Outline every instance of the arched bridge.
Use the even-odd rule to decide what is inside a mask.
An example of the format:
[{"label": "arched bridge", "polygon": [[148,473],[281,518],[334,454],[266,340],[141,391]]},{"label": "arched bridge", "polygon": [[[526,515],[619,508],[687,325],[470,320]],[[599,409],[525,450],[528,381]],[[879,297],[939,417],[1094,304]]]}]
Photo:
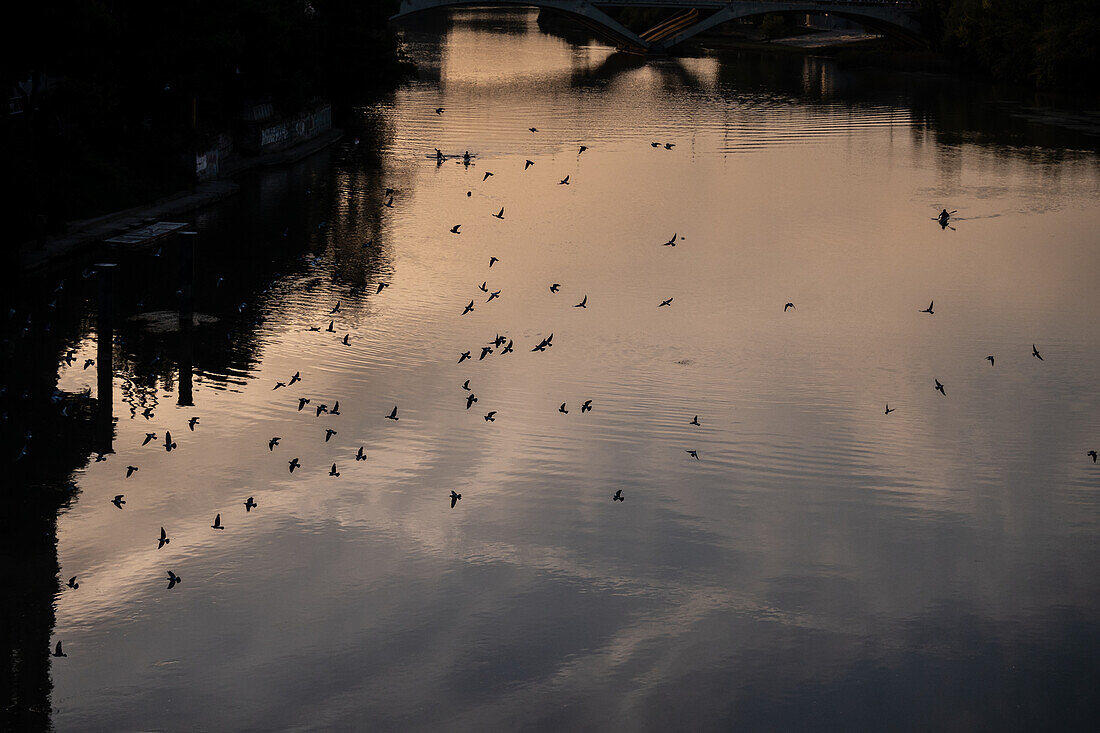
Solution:
[{"label": "arched bridge", "polygon": [[[397,19],[423,11],[460,5],[530,7],[552,9],[571,16],[613,41],[621,47],[641,52],[669,49],[706,30],[736,19],[773,13],[798,14],[828,14],[853,20],[879,32],[915,39],[923,37],[919,16],[919,8],[915,0],[581,0],[402,0],[399,11],[392,19]],[[663,8],[679,11],[655,27],[640,33],[631,30],[602,9],[612,7]]]}]

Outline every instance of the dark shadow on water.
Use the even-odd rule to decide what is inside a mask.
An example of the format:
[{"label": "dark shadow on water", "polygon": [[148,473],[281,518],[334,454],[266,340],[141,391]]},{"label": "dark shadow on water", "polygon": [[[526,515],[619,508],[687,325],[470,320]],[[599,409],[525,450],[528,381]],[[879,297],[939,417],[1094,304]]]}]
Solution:
[{"label": "dark shadow on water", "polygon": [[[349,299],[362,295],[391,267],[388,246],[363,247],[350,243],[379,237],[384,188],[391,187],[375,152],[384,146],[385,127],[379,119],[361,114],[348,132],[349,142],[288,167],[243,176],[241,194],[197,215],[193,287],[197,327],[179,329],[181,237],[137,251],[100,249],[43,273],[11,278],[0,299],[3,311],[0,333],[3,379],[0,391],[0,452],[7,470],[0,521],[0,623],[5,659],[0,676],[0,730],[49,730],[51,726],[51,663],[66,663],[51,658],[56,595],[63,590],[57,551],[57,518],[81,495],[72,477],[100,452],[110,453],[117,420],[150,418],[161,406],[165,391],[177,397],[163,407],[192,404],[195,390],[229,388],[244,381],[260,358],[259,332],[269,311],[281,308],[279,284],[318,270],[346,286]],[[113,342],[106,346],[112,365],[100,376],[97,363],[67,365],[70,353],[96,339],[100,298],[95,262],[113,262]],[[100,409],[92,387],[113,384],[126,408],[119,415]],[[90,388],[72,393],[57,390],[59,374],[65,368],[77,370]],[[340,221],[341,237],[334,238],[327,223]],[[67,652],[79,647],[78,639],[62,639]],[[348,195],[357,199],[353,211],[345,206]]]}]

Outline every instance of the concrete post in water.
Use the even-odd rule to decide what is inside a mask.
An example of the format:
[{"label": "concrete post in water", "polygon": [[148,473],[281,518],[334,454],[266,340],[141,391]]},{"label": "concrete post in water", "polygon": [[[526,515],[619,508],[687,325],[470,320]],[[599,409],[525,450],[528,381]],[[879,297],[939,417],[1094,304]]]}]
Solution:
[{"label": "concrete post in water", "polygon": [[97,361],[97,411],[96,434],[97,451],[104,453],[112,452],[114,431],[113,422],[113,344],[114,322],[114,283],[115,263],[99,263],[94,266],[97,274],[98,286]]},{"label": "concrete post in water", "polygon": [[193,406],[193,365],[192,344],[194,317],[194,296],[193,289],[195,269],[195,251],[197,239],[197,232],[191,231],[180,232],[181,239],[179,267],[179,354],[178,358],[179,388],[177,404],[181,406]]}]

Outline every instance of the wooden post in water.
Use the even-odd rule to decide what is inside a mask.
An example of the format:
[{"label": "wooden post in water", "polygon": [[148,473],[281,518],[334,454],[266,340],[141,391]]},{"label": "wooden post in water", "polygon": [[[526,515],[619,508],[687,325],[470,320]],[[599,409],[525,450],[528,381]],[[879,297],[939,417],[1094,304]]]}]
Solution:
[{"label": "wooden post in water", "polygon": [[94,266],[97,274],[98,284],[97,361],[97,407],[96,440],[98,453],[112,453],[114,432],[113,419],[113,344],[114,322],[114,281],[115,263],[99,263]]},{"label": "wooden post in water", "polygon": [[178,282],[179,300],[179,323],[181,332],[191,328],[194,320],[194,298],[193,289],[195,270],[195,249],[197,237],[197,232],[191,231],[182,231],[180,235],[180,248]]},{"label": "wooden post in water", "polygon": [[181,231],[178,287],[179,293],[179,354],[178,358],[179,386],[177,405],[182,406],[193,406],[193,365],[192,342],[194,318],[194,295],[193,290],[195,270],[195,252],[198,232],[192,231]]}]

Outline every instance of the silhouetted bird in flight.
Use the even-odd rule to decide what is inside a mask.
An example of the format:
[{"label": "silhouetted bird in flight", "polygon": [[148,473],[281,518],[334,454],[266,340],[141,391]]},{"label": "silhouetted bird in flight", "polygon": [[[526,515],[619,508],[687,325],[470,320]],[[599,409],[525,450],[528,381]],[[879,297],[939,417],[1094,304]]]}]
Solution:
[{"label": "silhouetted bird in flight", "polygon": [[938,379],[934,379],[935,383],[935,389],[945,396],[946,394],[944,388],[944,384],[940,383]]},{"label": "silhouetted bird in flight", "polygon": [[514,351],[513,346],[513,341],[509,340],[507,344],[504,348],[500,353],[501,355],[511,353]]},{"label": "silhouetted bird in flight", "polygon": [[484,281],[479,287],[478,285],[479,290],[480,290],[484,292],[489,292],[487,286],[487,281]]},{"label": "silhouetted bird in flight", "polygon": [[587,400],[582,404],[581,411],[583,413],[592,410],[592,400]]},{"label": "silhouetted bird in flight", "polygon": [[493,345],[498,347],[505,343],[506,339],[498,333],[493,341]]},{"label": "silhouetted bird in flight", "polygon": [[462,314],[463,315],[464,315],[474,310],[473,304],[474,306],[472,299],[471,301],[465,308]]},{"label": "silhouetted bird in flight", "polygon": [[480,354],[479,360],[483,360],[487,355],[493,353],[493,349],[489,346],[484,346],[486,347],[482,347],[481,356]]},{"label": "silhouetted bird in flight", "polygon": [[215,518],[213,525],[211,525],[211,528],[217,530],[224,530],[224,526],[220,523],[220,513],[218,513]]},{"label": "silhouetted bird in flight", "polygon": [[80,584],[76,582],[76,576],[72,576],[67,582],[67,586],[72,589],[78,589]]},{"label": "silhouetted bird in flight", "polygon": [[494,422],[497,411],[490,411],[484,416],[485,421]]},{"label": "silhouetted bird in flight", "polygon": [[166,431],[164,438],[164,445],[166,452],[169,452],[177,447],[177,445],[171,438],[170,431]]},{"label": "silhouetted bird in flight", "polygon": [[651,147],[656,148],[660,147],[660,143],[658,142],[651,142]]},{"label": "silhouetted bird in flight", "polygon": [[436,108],[435,113],[438,115],[442,115],[445,110],[443,109],[445,108],[439,107],[441,108]]},{"label": "silhouetted bird in flight", "polygon": [[331,333],[335,333],[334,322],[334,320],[330,320],[330,322],[328,326],[325,330]]},{"label": "silhouetted bird in flight", "polygon": [[146,433],[143,441],[142,446],[144,446],[153,441],[157,439],[157,435],[154,433]]},{"label": "silhouetted bird in flight", "polygon": [[455,224],[450,230],[451,233],[456,234],[460,234],[459,230],[461,225],[459,224]]},{"label": "silhouetted bird in flight", "polygon": [[1036,346],[1033,343],[1033,350],[1032,355],[1040,360],[1043,360],[1043,358],[1037,350]]},{"label": "silhouetted bird in flight", "polygon": [[1097,461],[1098,455],[1097,451],[1093,450],[1089,451],[1088,451],[1087,455],[1091,457],[1094,463],[1098,462]]},{"label": "silhouetted bird in flight", "polygon": [[560,288],[560,284],[558,283],[554,283],[549,286],[549,288],[550,292],[554,293],[558,292]]},{"label": "silhouetted bird in flight", "polygon": [[191,432],[194,432],[195,427],[198,423],[200,418],[198,417],[191,417],[188,422],[188,425]]},{"label": "silhouetted bird in flight", "polygon": [[125,496],[121,494],[115,496],[112,500],[112,502],[117,508],[122,509],[122,505],[126,504],[126,500],[125,502],[123,498]]},{"label": "silhouetted bird in flight", "polygon": [[925,309],[921,310],[922,313],[934,314],[933,305],[934,305],[934,301],[930,301],[930,305]]},{"label": "silhouetted bird in flight", "polygon": [[674,233],[670,239],[670,240],[666,241],[662,246],[669,246],[676,247],[677,233]]},{"label": "silhouetted bird in flight", "polygon": [[389,287],[389,283],[379,281],[378,286],[376,293],[377,294],[381,293],[384,288]]},{"label": "silhouetted bird in flight", "polygon": [[698,415],[695,415],[692,420],[689,424],[697,426],[701,425],[700,424],[698,417]]},{"label": "silhouetted bird in flight", "polygon": [[329,412],[330,415],[340,415],[339,406],[339,401],[337,400],[334,404],[333,408]]},{"label": "silhouetted bird in flight", "polygon": [[479,399],[472,393],[467,396],[467,402],[466,409],[469,410],[473,403],[476,403]]},{"label": "silhouetted bird in flight", "polygon": [[57,641],[54,652],[52,654],[53,657],[67,657],[67,654],[63,653],[62,648],[62,641]]},{"label": "silhouetted bird in flight", "polygon": [[84,365],[83,369],[85,370],[94,364],[94,359],[86,359],[84,363]]},{"label": "silhouetted bird in flight", "polygon": [[302,380],[301,379],[300,371],[296,371],[296,372],[291,378],[289,385],[291,386],[297,382]]},{"label": "silhouetted bird in flight", "polygon": [[297,457],[288,462],[289,466],[289,473],[293,473],[295,469],[300,467],[300,463]]},{"label": "silhouetted bird in flight", "polygon": [[340,477],[340,472],[338,472],[336,463],[333,463],[329,472],[329,476],[336,477]]},{"label": "silhouetted bird in flight", "polygon": [[345,335],[342,340],[342,343],[347,346],[351,345],[350,344],[349,342],[350,334],[345,334]]},{"label": "silhouetted bird in flight", "polygon": [[537,351],[545,351],[548,347],[552,346],[550,339],[552,338],[552,333],[551,336],[543,339],[531,350],[532,352]]},{"label": "silhouetted bird in flight", "polygon": [[884,414],[888,414],[887,415],[896,410],[896,408],[890,408],[888,404],[889,403],[886,403],[885,410]]},{"label": "silhouetted bird in flight", "polygon": [[490,177],[494,175],[492,172],[485,171],[483,178],[483,182],[486,180]]},{"label": "silhouetted bird in flight", "polygon": [[497,262],[499,261],[499,258],[495,257],[496,256],[492,256],[490,257],[489,266],[490,268]]},{"label": "silhouetted bird in flight", "polygon": [[579,149],[578,155],[582,154],[584,152],[589,148],[585,145],[581,145]]},{"label": "silhouetted bird in flight", "polygon": [[575,305],[574,307],[585,308],[586,308],[587,296],[585,295],[581,302]]},{"label": "silhouetted bird in flight", "polygon": [[355,461],[365,461],[366,459],[363,446],[360,446],[356,455],[355,456]]},{"label": "silhouetted bird in flight", "polygon": [[695,450],[686,450],[686,451],[689,455],[697,460],[699,460],[698,452]]},{"label": "silhouetted bird in flight", "polygon": [[471,389],[469,385],[470,380],[468,379],[462,384],[462,389],[467,390],[465,391],[470,391]]},{"label": "silhouetted bird in flight", "polygon": [[665,142],[664,146],[666,150],[671,150],[674,146],[675,148],[675,144]]},{"label": "silhouetted bird in flight", "polygon": [[327,405],[323,404],[319,404],[316,409],[316,413],[315,416],[318,417],[323,413],[327,413],[328,409]]},{"label": "silhouetted bird in flight", "polygon": [[174,588],[174,586],[182,582],[182,578],[174,573],[173,571],[169,570],[167,573],[167,578],[169,582],[167,589],[170,590]]},{"label": "silhouetted bird in flight", "polygon": [[158,549],[162,549],[164,545],[169,544],[170,540],[167,536],[165,530],[162,526],[158,543]]},{"label": "silhouetted bird in flight", "polygon": [[387,419],[399,420],[398,414],[398,409],[396,404],[391,413],[387,417],[386,415]]},{"label": "silhouetted bird in flight", "polygon": [[569,180],[570,176],[568,175],[563,179],[559,180],[559,185],[569,185]]},{"label": "silhouetted bird in flight", "polygon": [[388,208],[394,208],[393,199],[392,195],[386,199],[383,205]]},{"label": "silhouetted bird in flight", "polygon": [[505,210],[503,206],[500,211],[496,214],[493,214],[493,216],[499,219],[503,220],[504,216],[504,212]]},{"label": "silhouetted bird in flight", "polygon": [[127,466],[126,478],[132,477],[132,474],[138,470],[138,467],[130,465]]},{"label": "silhouetted bird in flight", "polygon": [[619,501],[621,502],[626,501],[622,495],[622,489],[618,489],[615,493],[612,499],[614,501]]},{"label": "silhouetted bird in flight", "polygon": [[471,358],[471,351],[467,351],[461,353],[458,363],[461,363],[466,360]]},{"label": "silhouetted bird in flight", "polygon": [[254,497],[251,496],[243,503],[246,508],[246,512],[250,512],[252,508],[258,507],[258,504],[254,501]]},{"label": "silhouetted bird in flight", "polygon": [[330,314],[335,314],[335,313],[339,312],[341,304],[341,303],[340,299],[330,312]]},{"label": "silhouetted bird in flight", "polygon": [[525,171],[531,166],[534,165],[534,162],[529,160],[525,160],[524,172]]},{"label": "silhouetted bird in flight", "polygon": [[661,302],[658,306],[659,307],[667,306],[671,306],[671,304],[673,300],[674,299],[670,297],[670,298],[666,300]]},{"label": "silhouetted bird in flight", "polygon": [[559,412],[564,414],[568,414],[568,410],[566,408],[566,403],[563,402],[559,408]]},{"label": "silhouetted bird in flight", "polygon": [[278,445],[281,438],[279,437],[272,437],[269,441],[269,452],[273,452],[274,447]]},{"label": "silhouetted bird in flight", "polygon": [[308,398],[299,398],[299,402],[298,411],[302,411],[305,405],[310,403],[311,400]]},{"label": "silhouetted bird in flight", "polygon": [[537,128],[533,127],[529,128],[528,128],[530,132],[538,132]]},{"label": "silhouetted bird in flight", "polygon": [[486,302],[490,302],[494,299],[499,298],[502,291],[498,290],[490,293],[488,298]]},{"label": "silhouetted bird in flight", "polygon": [[994,367],[995,360],[993,354],[988,356],[984,358],[989,361],[992,367],[993,365]]},{"label": "silhouetted bird in flight", "polygon": [[329,442],[330,438],[334,435],[338,432],[332,429],[326,429],[326,431],[325,442]]},{"label": "silhouetted bird in flight", "polygon": [[463,495],[459,494],[452,490],[450,493],[451,507],[453,509],[458,501],[461,500],[462,496]]},{"label": "silhouetted bird in flight", "polygon": [[794,309],[795,305],[791,302],[787,302],[784,306],[784,312],[785,312],[789,309]]}]

